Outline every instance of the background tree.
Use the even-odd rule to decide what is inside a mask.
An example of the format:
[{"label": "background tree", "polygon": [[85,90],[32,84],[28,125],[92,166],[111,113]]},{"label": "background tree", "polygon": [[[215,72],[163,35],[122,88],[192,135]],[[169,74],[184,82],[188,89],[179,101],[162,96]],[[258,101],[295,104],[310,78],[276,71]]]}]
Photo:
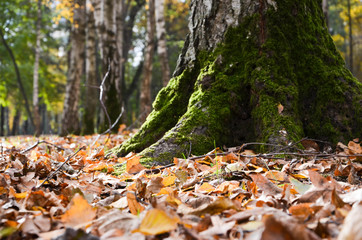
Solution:
[{"label": "background tree", "polygon": [[155,36],[154,34],[156,29],[155,22],[155,0],[148,0],[147,19],[147,31],[144,62],[143,79],[141,85],[140,102],[140,106],[141,122],[144,122],[147,116],[151,111],[151,91],[152,73],[153,59],[155,44]]},{"label": "background tree", "polygon": [[320,2],[315,0],[289,1],[284,0],[270,1],[237,2],[229,0],[217,1],[192,1],[189,25],[190,33],[186,40],[173,77],[166,88],[160,91],[153,105],[154,109],[137,134],[114,150],[119,156],[132,151],[141,153],[144,162],[155,161],[163,163],[172,161],[172,156],[178,156],[203,153],[216,146],[235,146],[247,141],[257,141],[275,144],[287,144],[291,141],[296,141],[305,136],[327,140],[332,142],[345,141],[362,135],[362,106],[362,86],[345,67],[343,60],[338,53],[328,32]]},{"label": "background tree", "polygon": [[79,134],[80,132],[79,120],[78,107],[80,96],[80,86],[81,80],[84,75],[85,43],[85,0],[77,0],[72,4],[74,4],[73,8],[74,13],[70,40],[71,47],[70,54],[70,58],[67,82],[65,96],[64,104],[64,108],[62,116],[62,122],[60,131],[59,135],[67,135],[68,133],[72,133]]},{"label": "background tree", "polygon": [[91,8],[90,0],[87,0],[86,5],[86,58],[85,81],[85,98],[84,105],[83,124],[84,122],[82,133],[85,134],[90,134],[94,133],[94,129],[96,128],[95,121],[98,103],[99,99],[98,94],[99,90],[96,88],[100,85],[97,80],[97,71],[96,60],[97,56],[96,49],[96,32],[95,25],[94,16],[93,12]]},{"label": "background tree", "polygon": [[166,34],[166,30],[164,12],[164,7],[165,1],[163,0],[155,0],[155,19],[156,23],[157,41],[158,44],[157,49],[160,60],[160,62],[162,73],[162,78],[163,86],[166,86],[169,80],[170,76],[170,69],[169,64],[167,47]]},{"label": "background tree", "polygon": [[42,10],[42,2],[43,1],[39,0],[37,2],[37,8],[36,31],[36,40],[35,53],[35,57],[33,75],[33,114],[34,118],[35,136],[39,136],[41,132],[41,127],[39,111],[39,65],[41,44],[41,34]]}]

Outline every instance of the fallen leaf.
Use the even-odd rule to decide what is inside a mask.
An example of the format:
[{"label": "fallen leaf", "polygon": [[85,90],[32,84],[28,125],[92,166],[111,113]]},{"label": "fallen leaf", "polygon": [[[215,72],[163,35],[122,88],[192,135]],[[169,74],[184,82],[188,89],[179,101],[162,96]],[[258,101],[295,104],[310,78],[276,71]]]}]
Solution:
[{"label": "fallen leaf", "polygon": [[270,195],[274,195],[278,194],[282,192],[282,189],[281,189],[276,186],[264,176],[260,174],[251,174],[250,176],[253,180],[257,186],[259,188],[264,191],[265,194]]},{"label": "fallen leaf", "polygon": [[146,235],[155,235],[160,234],[171,231],[176,229],[179,222],[180,221],[178,217],[174,216],[174,217],[169,216],[167,213],[162,210],[158,209],[152,209],[148,211],[147,211],[138,229],[137,229],[132,232],[140,232]]},{"label": "fallen leaf", "polygon": [[127,200],[130,212],[134,215],[139,215],[145,208],[138,202],[134,193],[132,192],[127,192]]},{"label": "fallen leaf", "polygon": [[93,220],[96,216],[96,212],[89,204],[79,193],[75,194],[70,203],[68,206],[68,210],[65,213],[61,218],[62,222],[67,226],[72,227],[76,227],[77,225],[81,225]]},{"label": "fallen leaf", "polygon": [[361,202],[354,204],[354,205],[348,215],[344,220],[341,231],[338,237],[338,240],[361,240],[362,238],[362,230],[361,232],[362,226],[362,202]]},{"label": "fallen leaf", "polygon": [[126,167],[126,172],[131,173],[129,174],[137,173],[145,169],[146,169],[139,161],[141,157],[139,156],[135,156],[127,160]]}]

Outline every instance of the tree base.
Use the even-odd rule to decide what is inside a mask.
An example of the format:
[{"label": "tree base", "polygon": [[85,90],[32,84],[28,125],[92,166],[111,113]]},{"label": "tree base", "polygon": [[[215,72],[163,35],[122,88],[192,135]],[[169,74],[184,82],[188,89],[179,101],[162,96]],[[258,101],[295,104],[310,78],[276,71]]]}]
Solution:
[{"label": "tree base", "polygon": [[[162,89],[153,105],[154,109],[136,135],[112,151],[120,156],[132,151],[144,156],[143,163],[150,165],[151,162],[165,164],[173,161],[173,157],[181,157],[193,154],[198,155],[209,151],[217,146],[236,146],[249,141],[278,144],[287,144],[298,140],[305,136],[333,142],[345,141],[362,136],[362,108],[362,86],[344,66],[344,62],[336,50],[326,28],[317,2],[306,0],[302,2],[290,1],[282,5],[263,9],[263,17],[259,11],[248,16],[243,15],[237,27],[229,27],[221,43],[211,50],[199,49],[195,47],[202,40],[196,38],[196,33],[190,35],[180,59],[181,66],[176,69],[175,74],[182,73],[172,79],[167,87]],[[185,61],[190,52],[195,54],[195,60]],[[305,13],[305,4],[314,11],[312,15]],[[300,13],[295,15],[291,9]]]}]

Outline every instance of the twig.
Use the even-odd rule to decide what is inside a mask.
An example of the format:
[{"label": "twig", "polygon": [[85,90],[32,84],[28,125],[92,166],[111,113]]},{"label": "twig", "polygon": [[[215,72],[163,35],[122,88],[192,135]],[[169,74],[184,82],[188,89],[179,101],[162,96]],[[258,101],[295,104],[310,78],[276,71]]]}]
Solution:
[{"label": "twig", "polygon": [[104,87],[105,81],[107,78],[110,72],[110,63],[108,66],[108,69],[103,79],[99,88],[100,90],[100,94],[99,98],[101,105],[102,108],[107,118],[109,125],[109,126],[113,125],[111,123],[111,120],[107,110],[104,103],[103,104],[103,99]]},{"label": "twig", "polygon": [[35,189],[37,189],[43,186],[45,182],[46,182],[52,178],[55,174],[56,173],[73,157],[78,154],[81,150],[85,150],[85,146],[84,146],[80,148],[76,151],[76,152],[69,156],[67,158],[56,170],[47,176],[39,186],[35,187]]},{"label": "twig", "polygon": [[[91,145],[92,146],[97,142],[100,136],[110,133],[111,131],[116,125],[119,121],[124,112],[124,108],[122,105],[122,108],[121,112],[114,123],[112,125],[112,122],[109,115],[105,105],[103,101],[104,87],[105,82],[110,72],[110,63],[108,66],[108,69],[102,81],[100,87],[99,85],[100,93],[99,100],[101,104],[102,109],[104,112],[107,118],[109,126],[109,128],[105,131],[97,136],[97,137],[93,142]],[[109,134],[105,142],[106,144],[110,137],[110,136]],[[121,104],[123,105],[125,104]]]},{"label": "twig", "polygon": [[300,140],[294,143],[282,148],[279,150],[277,151],[281,151],[280,152],[288,149],[302,142],[303,141],[308,139],[308,137],[304,137],[306,138],[303,138]]},{"label": "twig", "polygon": [[34,144],[26,149],[23,150],[19,153],[23,154],[33,149],[39,145],[40,144],[44,143],[52,146],[57,148],[59,151],[59,149],[64,151],[67,150],[63,148],[52,143],[48,142],[44,140],[40,140],[42,141],[38,141]]}]

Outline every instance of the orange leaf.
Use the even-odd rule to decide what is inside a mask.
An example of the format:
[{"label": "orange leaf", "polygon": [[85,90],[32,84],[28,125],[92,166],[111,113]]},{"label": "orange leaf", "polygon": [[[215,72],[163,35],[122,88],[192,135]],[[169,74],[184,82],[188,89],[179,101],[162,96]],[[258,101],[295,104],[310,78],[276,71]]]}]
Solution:
[{"label": "orange leaf", "polygon": [[141,223],[139,228],[134,231],[135,232],[140,232],[146,235],[155,235],[165,233],[173,230],[177,228],[177,225],[179,221],[180,221],[178,217],[172,217],[162,210],[158,209],[150,209],[146,214]]},{"label": "orange leaf", "polygon": [[295,216],[300,216],[304,218],[304,219],[308,217],[314,213],[314,210],[310,207],[310,203],[302,203],[290,207],[289,210],[290,213]]},{"label": "orange leaf", "polygon": [[135,215],[137,215],[142,212],[145,208],[137,201],[135,194],[131,192],[127,192],[127,200],[130,212]]},{"label": "orange leaf", "polygon": [[145,169],[145,167],[141,164],[139,163],[140,157],[141,156],[135,156],[127,160],[126,167],[126,172],[131,173],[129,174],[136,173],[140,172],[140,171]]},{"label": "orange leaf", "polygon": [[76,194],[72,199],[69,205],[68,206],[69,208],[61,218],[62,222],[67,226],[75,227],[75,226],[86,223],[94,219],[96,215],[96,210],[94,210],[82,196],[78,194]]},{"label": "orange leaf", "polygon": [[175,183],[175,181],[177,178],[177,177],[173,175],[169,175],[171,176],[168,176],[164,178],[163,177],[162,184],[167,187],[168,186],[169,186]]},{"label": "orange leaf", "polygon": [[199,188],[195,189],[195,192],[208,193],[215,190],[215,188],[211,185],[208,183],[206,182],[202,184]]}]

